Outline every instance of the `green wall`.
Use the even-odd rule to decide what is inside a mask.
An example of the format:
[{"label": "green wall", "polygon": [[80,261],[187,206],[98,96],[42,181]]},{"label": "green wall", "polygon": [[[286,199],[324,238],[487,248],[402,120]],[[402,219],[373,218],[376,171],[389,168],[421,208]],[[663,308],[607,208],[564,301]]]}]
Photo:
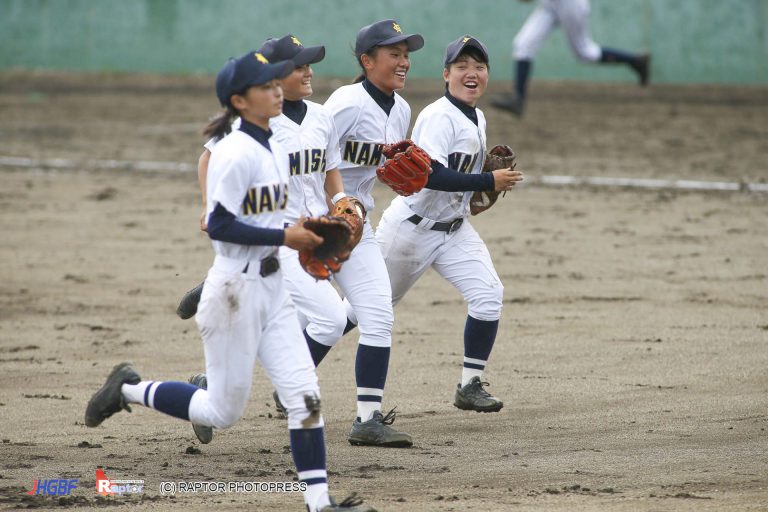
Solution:
[{"label": "green wall", "polygon": [[[144,71],[174,73],[214,73],[227,57],[238,55],[258,46],[266,37],[294,33],[306,44],[326,44],[327,59],[314,67],[317,74],[350,77],[357,73],[351,50],[358,27],[383,18],[396,18],[406,32],[419,32],[425,36],[426,48],[413,54],[412,76],[439,76],[445,44],[466,32],[483,40],[491,50],[491,65],[495,76],[511,76],[511,41],[535,3],[522,3],[515,0],[396,0],[372,2],[356,0],[0,0],[0,68],[100,71]],[[768,83],[768,0],[593,0],[591,24],[594,37],[600,45],[653,52],[653,82]],[[595,80],[634,80],[634,76],[624,67],[586,65],[574,59],[559,29],[546,42],[535,63],[536,78]]]}]

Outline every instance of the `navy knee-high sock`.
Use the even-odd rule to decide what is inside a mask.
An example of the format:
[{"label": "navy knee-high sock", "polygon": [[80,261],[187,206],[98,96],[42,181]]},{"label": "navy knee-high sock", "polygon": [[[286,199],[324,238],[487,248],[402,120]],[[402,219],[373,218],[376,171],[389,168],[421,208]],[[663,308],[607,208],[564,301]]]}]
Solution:
[{"label": "navy knee-high sock", "polygon": [[516,62],[514,83],[515,81],[515,89],[518,101],[522,104],[525,101],[530,74],[532,66],[532,61],[528,60],[518,60]]},{"label": "navy knee-high sock", "polygon": [[632,53],[621,50],[609,48],[601,48],[602,51],[600,61],[602,63],[622,63],[632,65],[636,65],[638,61],[639,57],[637,54]]},{"label": "navy knee-high sock", "polygon": [[310,337],[305,329],[303,333],[312,357],[315,366],[316,368],[328,353],[332,347],[319,343]]},{"label": "navy knee-high sock", "polygon": [[388,369],[390,347],[378,347],[359,344],[355,364],[355,371],[357,387],[357,404],[359,421],[367,421],[376,410],[381,410],[381,405]]},{"label": "navy knee-high sock", "polygon": [[485,368],[494,344],[497,334],[499,321],[484,321],[476,319],[468,315],[465,325],[464,338],[464,357],[462,375],[462,386],[466,385],[470,379],[476,376],[481,377]]},{"label": "navy knee-high sock", "polygon": [[150,383],[145,389],[143,404],[170,415],[185,420],[189,420],[189,405],[193,394],[200,388],[188,383],[171,381],[171,382]]},{"label": "navy knee-high sock", "polygon": [[307,485],[305,493],[305,502],[311,510],[317,509],[319,504],[329,504],[326,465],[326,450],[324,438],[324,431],[322,427],[305,429],[290,429],[290,442],[292,456],[296,467],[299,480]]}]

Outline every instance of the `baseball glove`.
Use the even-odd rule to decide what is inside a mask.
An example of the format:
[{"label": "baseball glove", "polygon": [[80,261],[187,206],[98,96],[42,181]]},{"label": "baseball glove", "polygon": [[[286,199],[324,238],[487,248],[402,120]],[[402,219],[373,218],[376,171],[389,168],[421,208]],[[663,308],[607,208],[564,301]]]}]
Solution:
[{"label": "baseball glove", "polygon": [[338,200],[330,214],[332,216],[342,218],[349,224],[352,232],[352,236],[350,240],[351,247],[349,248],[350,253],[360,241],[362,237],[364,223],[367,213],[365,208],[361,202],[356,198],[352,196],[346,196]]},{"label": "baseball glove", "polygon": [[326,215],[327,216],[315,217],[306,219],[303,224],[304,228],[312,231],[323,239],[322,243],[313,249],[306,249],[299,251],[299,261],[303,269],[316,279],[329,279],[331,274],[340,271],[342,262],[348,260],[351,253],[350,242],[352,235],[352,230],[349,224],[345,219]]},{"label": "baseball glove", "polygon": [[[516,165],[516,155],[510,146],[506,145],[496,145],[487,153],[483,164],[482,172],[491,172],[498,169],[503,169],[510,168],[514,170]],[[488,191],[478,191],[473,194],[470,200],[470,211],[471,215],[476,215],[485,211],[493,206],[497,200],[500,192],[493,190]]]},{"label": "baseball glove", "polygon": [[395,144],[385,145],[382,151],[388,160],[376,170],[377,175],[380,181],[386,184],[401,196],[408,196],[423,189],[431,172],[431,158],[425,151],[411,141],[406,139]]}]

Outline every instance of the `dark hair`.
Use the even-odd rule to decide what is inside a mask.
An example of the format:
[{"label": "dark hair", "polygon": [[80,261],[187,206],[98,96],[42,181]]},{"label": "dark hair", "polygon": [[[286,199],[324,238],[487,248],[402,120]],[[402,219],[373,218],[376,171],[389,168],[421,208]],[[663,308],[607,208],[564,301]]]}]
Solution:
[{"label": "dark hair", "polygon": [[465,55],[471,57],[477,61],[485,63],[489,71],[490,69],[490,65],[480,51],[480,50],[472,46],[465,46],[457,56],[454,61],[450,63],[445,65],[445,69],[450,69],[451,65],[455,64],[458,58]]},{"label": "dark hair", "polygon": [[[357,63],[358,63],[362,70],[361,74],[354,79],[353,83],[358,83],[363,81],[367,77],[365,68],[362,63],[362,55],[360,57],[356,56]],[[381,46],[374,46],[362,54],[367,55],[371,58],[374,58],[380,47]]]},{"label": "dark hair", "polygon": [[203,135],[208,138],[214,138],[218,141],[231,132],[231,126],[234,119],[240,114],[230,105],[229,105],[216,116],[210,120],[209,124],[203,129]]}]

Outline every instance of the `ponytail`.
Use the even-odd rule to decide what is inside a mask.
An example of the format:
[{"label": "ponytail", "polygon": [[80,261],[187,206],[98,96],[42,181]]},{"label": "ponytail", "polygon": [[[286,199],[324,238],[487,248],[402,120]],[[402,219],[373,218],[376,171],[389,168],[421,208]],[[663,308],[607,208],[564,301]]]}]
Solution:
[{"label": "ponytail", "polygon": [[231,127],[233,120],[240,114],[229,104],[225,109],[216,116],[210,120],[209,124],[203,129],[203,135],[208,138],[213,138],[218,141],[231,132]]}]

